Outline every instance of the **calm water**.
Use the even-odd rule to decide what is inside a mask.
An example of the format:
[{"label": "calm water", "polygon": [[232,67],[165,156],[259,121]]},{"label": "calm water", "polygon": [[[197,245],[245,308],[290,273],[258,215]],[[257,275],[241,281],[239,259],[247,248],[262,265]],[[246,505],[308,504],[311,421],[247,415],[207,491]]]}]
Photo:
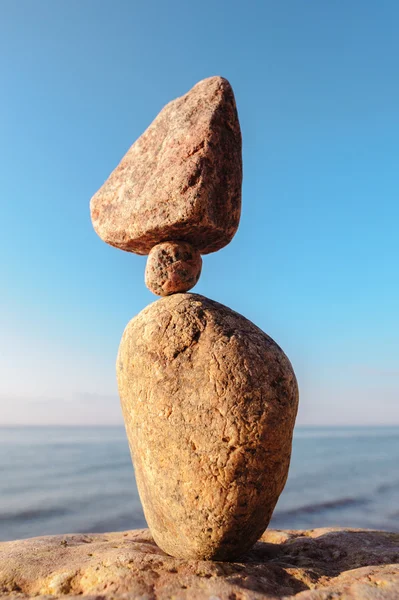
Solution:
[{"label": "calm water", "polygon": [[[0,428],[0,541],[46,534],[74,532],[99,532],[127,529],[146,526],[135,484],[125,433],[123,427],[79,428],[38,428]],[[292,461],[288,482],[276,508],[272,523],[275,528],[309,528],[321,526],[340,526],[374,528],[399,531],[399,427],[386,428],[298,428],[295,435]]]}]

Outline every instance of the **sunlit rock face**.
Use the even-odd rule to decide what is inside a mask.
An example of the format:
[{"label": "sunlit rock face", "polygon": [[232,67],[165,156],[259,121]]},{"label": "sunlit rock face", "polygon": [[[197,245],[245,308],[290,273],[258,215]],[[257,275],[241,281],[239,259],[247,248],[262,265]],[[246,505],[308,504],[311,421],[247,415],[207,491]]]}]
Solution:
[{"label": "sunlit rock face", "polygon": [[140,495],[146,518],[155,541],[164,551],[176,557],[203,559],[230,560],[238,557],[252,546],[265,530],[286,480],[290,460],[292,435],[298,402],[297,384],[290,362],[277,344],[247,319],[221,304],[195,294],[176,294],[157,301],[146,308],[129,323],[122,337],[117,364],[119,392]]},{"label": "sunlit rock face", "polygon": [[218,250],[230,242],[238,227],[241,208],[242,165],[241,150],[241,133],[233,91],[228,81],[221,77],[212,77],[199,82],[185,95],[167,104],[140,138],[135,142],[103,185],[91,200],[91,218],[96,232],[107,243],[124,250],[141,254],[148,254],[153,246],[161,242],[175,240],[188,241],[203,254]]}]

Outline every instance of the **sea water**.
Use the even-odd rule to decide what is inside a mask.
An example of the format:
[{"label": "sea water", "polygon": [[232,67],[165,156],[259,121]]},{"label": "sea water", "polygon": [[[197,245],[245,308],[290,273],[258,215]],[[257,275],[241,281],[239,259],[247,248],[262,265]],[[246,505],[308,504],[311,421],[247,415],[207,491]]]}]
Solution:
[{"label": "sea water", "polygon": [[[0,541],[58,533],[116,531],[146,526],[136,486],[124,427],[0,427]],[[399,531],[399,427],[352,428],[314,427],[296,427],[291,465],[288,481],[278,503],[270,526],[276,528],[311,528],[333,526],[368,528]]]}]

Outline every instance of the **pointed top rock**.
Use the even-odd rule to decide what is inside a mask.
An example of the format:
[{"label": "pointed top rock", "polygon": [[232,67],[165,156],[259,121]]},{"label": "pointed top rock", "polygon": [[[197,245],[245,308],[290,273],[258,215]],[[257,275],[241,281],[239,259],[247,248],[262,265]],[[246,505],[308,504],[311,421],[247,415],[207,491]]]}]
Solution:
[{"label": "pointed top rock", "polygon": [[216,76],[200,81],[189,92],[166,105],[148,128],[132,146],[91,201],[91,218],[96,232],[107,243],[123,250],[146,255],[157,243],[179,240],[189,242],[203,254],[219,250],[230,242],[238,227],[241,208],[242,165],[241,150],[241,133],[233,91],[228,81],[221,77]]}]

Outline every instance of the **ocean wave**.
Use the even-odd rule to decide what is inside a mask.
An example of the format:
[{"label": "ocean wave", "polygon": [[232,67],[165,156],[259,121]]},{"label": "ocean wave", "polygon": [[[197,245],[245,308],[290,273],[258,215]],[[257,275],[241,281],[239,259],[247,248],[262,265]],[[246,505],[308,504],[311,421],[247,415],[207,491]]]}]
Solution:
[{"label": "ocean wave", "polygon": [[357,506],[362,506],[368,503],[368,499],[362,498],[345,497],[335,500],[305,505],[290,509],[284,510],[277,510],[275,514],[277,518],[283,517],[296,516],[303,514],[311,514],[320,513],[329,510],[337,510]]},{"label": "ocean wave", "polygon": [[383,493],[391,491],[399,488],[399,481],[388,482],[390,483],[381,484],[377,489],[377,493]]},{"label": "ocean wave", "polygon": [[127,455],[126,459],[113,462],[103,463],[93,465],[89,465],[82,467],[72,471],[74,475],[95,474],[101,472],[107,472],[109,471],[113,473],[119,470],[129,469],[133,472],[132,462],[130,457],[131,456]]},{"label": "ocean wave", "polygon": [[141,510],[135,513],[131,512],[122,514],[112,517],[107,517],[100,521],[93,521],[91,525],[87,526],[83,529],[82,533],[104,533],[112,531],[115,531],[146,528],[147,526],[144,515]]},{"label": "ocean wave", "polygon": [[0,522],[15,523],[30,521],[41,520],[50,518],[63,516],[70,513],[71,511],[65,507],[50,507],[48,508],[44,508],[30,509],[11,512],[6,512],[0,513]]},{"label": "ocean wave", "polygon": [[352,438],[352,439],[368,437],[372,439],[382,437],[386,440],[387,439],[397,440],[399,436],[399,426],[379,426],[373,427],[363,426],[354,427],[348,426],[336,427],[322,426],[318,427],[304,426],[297,426],[294,431],[294,439],[311,439],[324,438],[328,439],[345,438]]}]

